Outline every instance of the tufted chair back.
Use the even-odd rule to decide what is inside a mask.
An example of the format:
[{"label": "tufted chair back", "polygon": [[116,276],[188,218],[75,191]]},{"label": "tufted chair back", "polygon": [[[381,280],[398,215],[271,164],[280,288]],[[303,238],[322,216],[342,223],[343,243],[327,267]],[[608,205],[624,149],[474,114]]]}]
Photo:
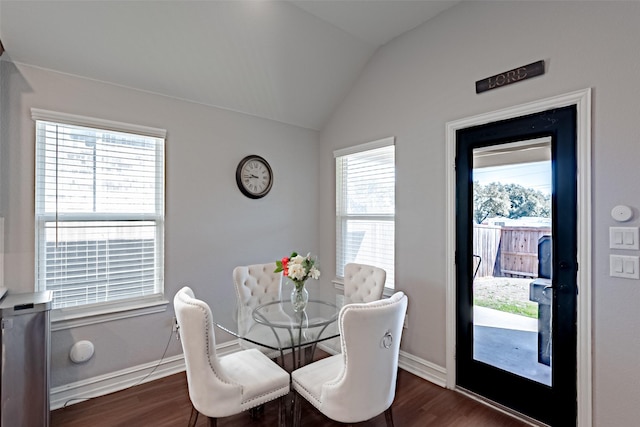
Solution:
[{"label": "tufted chair back", "polygon": [[354,303],[370,302],[381,299],[384,289],[386,278],[386,271],[378,267],[362,264],[350,263],[345,265],[344,272],[344,286],[345,304]]},{"label": "tufted chair back", "polygon": [[238,306],[240,334],[243,334],[251,328],[255,323],[252,317],[252,310],[259,305],[282,298],[281,297],[282,273],[274,273],[276,266],[275,262],[271,263],[251,265],[247,266],[238,266],[233,271],[233,279],[236,291]]},{"label": "tufted chair back", "polygon": [[[217,402],[221,407],[237,407],[242,393],[241,385],[233,383],[225,374],[220,365],[216,352],[216,347],[211,310],[207,304],[202,301],[195,299],[193,291],[188,287],[184,287],[174,296],[174,305],[177,322],[180,326],[179,332],[183,348],[189,393],[192,403],[198,411],[209,414],[207,410],[211,401]],[[229,414],[221,413],[214,416],[225,416]]]},{"label": "tufted chair back", "polygon": [[[256,349],[241,350],[221,357],[217,356],[212,313],[208,304],[195,298],[193,291],[188,287],[184,287],[174,296],[174,308],[184,355],[190,401],[197,413],[192,412],[193,426],[197,420],[197,414],[201,413],[210,418],[209,426],[215,426],[217,418],[230,416],[263,404],[269,401],[285,396],[289,393],[289,374]],[[279,421],[282,426],[284,405],[280,399]]]}]

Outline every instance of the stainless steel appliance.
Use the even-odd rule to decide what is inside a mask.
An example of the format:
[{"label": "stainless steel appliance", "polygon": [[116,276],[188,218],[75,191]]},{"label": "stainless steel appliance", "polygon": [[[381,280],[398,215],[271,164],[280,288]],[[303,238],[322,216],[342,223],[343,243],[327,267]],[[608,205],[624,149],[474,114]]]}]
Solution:
[{"label": "stainless steel appliance", "polygon": [[50,404],[49,399],[50,377],[49,369],[50,363],[50,312],[52,296],[51,291],[22,294],[12,294],[10,290],[0,304],[1,340],[2,363],[0,373],[0,427],[48,427]]}]

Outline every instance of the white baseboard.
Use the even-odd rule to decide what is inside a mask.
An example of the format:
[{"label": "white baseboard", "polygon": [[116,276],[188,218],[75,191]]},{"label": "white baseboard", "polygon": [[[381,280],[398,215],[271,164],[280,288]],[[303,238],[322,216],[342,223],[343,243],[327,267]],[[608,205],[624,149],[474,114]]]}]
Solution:
[{"label": "white baseboard", "polygon": [[336,343],[332,340],[328,340],[320,343],[318,343],[318,348],[323,351],[328,353],[333,356],[339,353],[340,353],[340,342],[338,341],[336,347]]},{"label": "white baseboard", "polygon": [[446,380],[447,376],[445,368],[415,356],[400,349],[399,358],[399,367],[417,376],[442,387],[446,387]]},{"label": "white baseboard", "polygon": [[[401,350],[399,354],[399,359],[398,364],[399,368],[403,369],[419,377],[442,387],[446,387],[446,369],[442,367],[410,354]],[[339,351],[330,344],[322,343],[318,344],[318,348],[332,355],[339,353]]]},{"label": "white baseboard", "polygon": [[[111,373],[98,376],[60,386],[52,388],[50,392],[50,409],[54,410],[96,397],[123,390],[136,385],[142,384],[184,371],[185,367],[183,355],[179,354],[162,360],[147,363]],[[241,348],[235,340],[216,345],[217,352],[220,356],[237,351]]]},{"label": "white baseboard", "polygon": [[[181,372],[185,370],[183,354],[179,354],[159,361],[151,362],[114,372],[52,388],[50,394],[50,409],[54,410],[90,399],[126,389],[136,385],[142,384]],[[445,388],[446,382],[446,370],[439,366],[400,350],[399,361],[399,367],[417,376]],[[216,345],[217,354],[221,356],[241,350],[240,346],[236,340]],[[317,347],[330,354],[337,354],[336,348],[321,342]]]},{"label": "white baseboard", "polygon": [[50,392],[50,406],[52,410],[125,389],[136,385],[141,384],[168,376],[185,370],[183,357],[182,354],[161,360],[144,364],[111,373],[98,376],[52,388]]},{"label": "white baseboard", "polygon": [[340,351],[334,347],[331,343],[332,340],[327,340],[329,341],[322,342],[317,345],[317,348],[324,351],[329,354],[332,355],[338,354]]}]

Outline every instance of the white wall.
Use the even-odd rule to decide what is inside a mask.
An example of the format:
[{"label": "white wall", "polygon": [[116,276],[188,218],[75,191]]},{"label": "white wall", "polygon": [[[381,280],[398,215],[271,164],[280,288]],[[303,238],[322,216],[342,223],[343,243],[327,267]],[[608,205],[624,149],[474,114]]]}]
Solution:
[{"label": "white wall", "polygon": [[[403,350],[437,365],[445,367],[445,168],[445,126],[447,122],[585,88],[593,87],[593,263],[579,267],[593,269],[594,421],[598,426],[633,426],[640,417],[639,393],[640,375],[640,282],[608,277],[608,227],[614,224],[609,213],[616,204],[632,205],[636,216],[629,225],[640,226],[640,193],[635,189],[640,179],[640,145],[638,127],[640,112],[638,74],[640,67],[640,2],[464,2],[379,49],[351,91],[320,135],[320,256],[329,271],[328,261],[335,259],[334,238],[334,171],[332,150],[389,136],[396,136],[397,191],[396,254],[396,287],[409,294],[409,328],[403,332]],[[545,75],[476,96],[474,81],[542,59],[548,64]]]},{"label": "white wall", "polygon": [[[231,271],[235,266],[274,261],[294,250],[316,252],[318,133],[272,121],[26,66],[0,61],[2,76],[0,175],[0,216],[5,216],[5,285],[12,291],[34,291],[34,124],[29,115],[33,107],[167,129],[166,156],[166,173],[165,296],[171,301],[176,291],[185,284],[191,286],[199,297],[212,302],[221,299],[235,303]],[[170,303],[167,312],[55,332],[52,336],[52,386],[58,386],[135,366],[160,359],[171,332],[173,309]],[[275,176],[272,191],[264,199],[250,200],[240,193],[234,180],[237,163],[247,154],[259,154],[270,162]],[[72,365],[67,354],[73,341],[88,339],[95,343],[96,356],[86,364]],[[180,344],[173,339],[166,356],[181,353]],[[304,188],[295,188],[296,182],[304,182]],[[230,339],[221,335],[219,341]]]}]

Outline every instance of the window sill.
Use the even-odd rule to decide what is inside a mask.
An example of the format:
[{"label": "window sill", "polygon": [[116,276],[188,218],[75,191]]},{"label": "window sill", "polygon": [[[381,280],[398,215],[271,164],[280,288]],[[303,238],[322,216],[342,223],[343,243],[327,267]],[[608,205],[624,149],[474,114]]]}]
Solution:
[{"label": "window sill", "polygon": [[[334,288],[344,293],[344,279],[339,277],[335,277],[332,281]],[[383,297],[389,297],[393,295],[395,291],[393,288],[391,288],[385,287],[383,293]]]},{"label": "window sill", "polygon": [[154,295],[147,297],[140,298],[133,300],[111,302],[82,307],[74,307],[55,309],[51,311],[51,331],[57,331],[133,317],[141,316],[154,313],[165,312],[169,301],[165,300],[163,295]]}]

